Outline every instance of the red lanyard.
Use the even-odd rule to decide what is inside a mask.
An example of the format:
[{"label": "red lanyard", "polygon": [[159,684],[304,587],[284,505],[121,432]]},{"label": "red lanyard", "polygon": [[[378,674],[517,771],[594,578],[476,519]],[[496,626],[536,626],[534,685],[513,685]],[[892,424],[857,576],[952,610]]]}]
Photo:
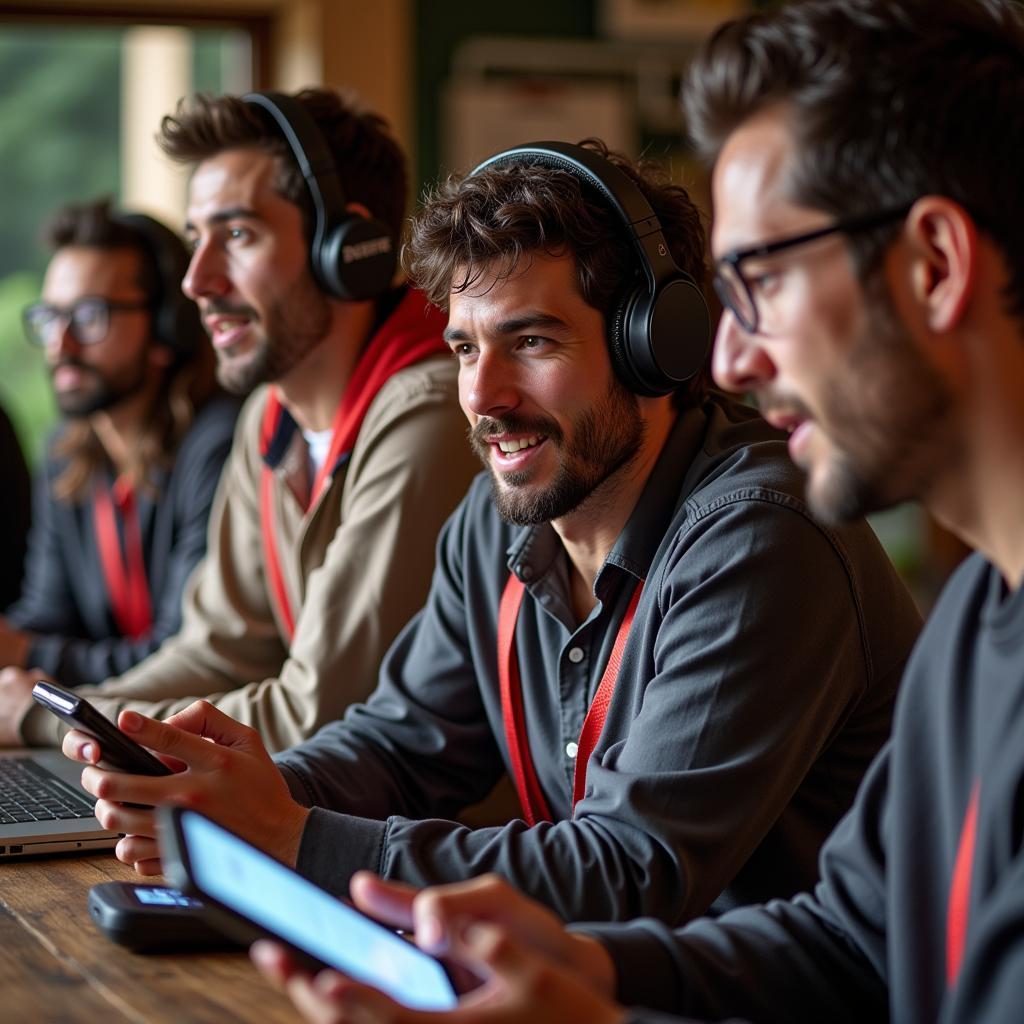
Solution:
[{"label": "red lanyard", "polygon": [[[133,488],[124,478],[119,478],[110,492],[102,481],[98,481],[94,495],[94,523],[103,572],[115,621],[124,636],[136,640],[148,634],[153,624],[151,602],[139,521]],[[124,536],[124,550],[119,539],[115,502],[120,510]]]},{"label": "red lanyard", "polygon": [[[530,754],[526,728],[522,689],[514,640],[515,628],[525,589],[524,585],[515,574],[510,574],[500,602],[498,622],[498,667],[505,735],[513,771],[513,779],[527,823],[532,826],[539,821],[551,821],[552,817],[543,795]],[[587,713],[579,739],[574,771],[573,810],[585,793],[587,763],[602,732],[617,679],[624,647],[630,631],[643,586],[642,580],[636,587],[620,626],[607,664],[594,698]]]},{"label": "red lanyard", "polygon": [[[306,510],[307,516],[311,513],[343,454],[351,451],[371,403],[388,379],[400,370],[447,350],[442,338],[444,318],[438,310],[426,303],[421,293],[411,289],[380,330],[373,337],[357,363],[334,417],[331,441],[327,457],[317,471]],[[295,633],[295,616],[281,566],[275,525],[273,469],[265,464],[261,482],[261,521],[264,551],[271,595],[290,642]],[[261,426],[262,451],[267,451],[280,421],[283,409],[275,390],[271,388]]]},{"label": "red lanyard", "polygon": [[[277,607],[290,639],[294,636],[295,619],[281,567],[277,546],[273,496],[274,483],[272,468],[264,466],[261,479],[261,519],[264,548],[271,591],[276,601]],[[332,430],[332,437],[327,456],[317,472],[306,508],[307,513],[315,504],[339,459],[351,430],[351,416],[345,417],[346,406],[343,400],[336,412]],[[265,408],[261,434],[267,444],[279,424],[282,408],[276,393],[272,389]],[[365,415],[363,408],[359,423]]]},{"label": "red lanyard", "polygon": [[954,987],[962,961],[968,918],[971,877],[976,834],[979,794],[979,784],[975,782],[963,822],[949,895],[947,913],[947,939],[946,976],[948,989]]}]

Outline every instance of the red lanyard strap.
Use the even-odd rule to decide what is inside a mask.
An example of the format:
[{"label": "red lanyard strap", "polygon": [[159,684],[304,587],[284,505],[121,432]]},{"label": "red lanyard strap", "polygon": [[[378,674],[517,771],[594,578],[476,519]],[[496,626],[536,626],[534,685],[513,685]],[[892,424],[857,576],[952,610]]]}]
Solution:
[{"label": "red lanyard strap", "polygon": [[[310,515],[343,454],[352,450],[370,405],[388,379],[401,370],[448,350],[442,338],[444,316],[428,304],[420,293],[410,290],[394,312],[371,340],[356,364],[335,414],[328,453],[314,480],[306,510]],[[275,524],[273,470],[265,464],[262,474],[260,504],[264,554],[271,596],[290,642],[295,632],[295,618],[280,562]],[[266,452],[281,420],[282,407],[276,390],[272,388],[265,407],[261,428],[261,448]]]},{"label": "red lanyard strap", "polygon": [[[504,728],[512,769],[513,778],[527,824],[553,820],[537,778],[529,748],[521,683],[514,636],[525,587],[515,574],[510,574],[500,602],[498,622],[498,669]],[[637,584],[617,633],[610,656],[581,730],[575,763],[572,805],[574,809],[585,793],[587,764],[603,729],[619,673],[622,656],[643,588],[643,581]]]},{"label": "red lanyard strap", "polygon": [[287,634],[289,641],[293,638],[295,630],[295,621],[277,550],[273,493],[274,487],[273,474],[269,467],[264,467],[261,478],[261,518],[263,546],[270,592]]},{"label": "red lanyard strap", "polygon": [[513,779],[527,824],[533,827],[539,820],[550,821],[551,816],[538,781],[529,751],[518,662],[514,642],[514,634],[525,587],[515,574],[510,574],[500,602],[498,624],[498,667],[504,729],[513,771]]},{"label": "red lanyard strap", "polygon": [[[94,522],[100,558],[113,616],[121,634],[135,641],[151,632],[153,623],[151,603],[139,520],[132,486],[120,478],[115,484],[113,496],[102,481],[98,481],[94,493]],[[119,538],[116,513],[114,505],[115,499],[121,512],[124,534],[124,551]]]},{"label": "red lanyard strap", "polygon": [[970,889],[977,825],[979,794],[979,784],[975,782],[963,822],[949,895],[947,913],[947,959],[946,979],[949,990],[954,987],[961,966],[968,922]]}]

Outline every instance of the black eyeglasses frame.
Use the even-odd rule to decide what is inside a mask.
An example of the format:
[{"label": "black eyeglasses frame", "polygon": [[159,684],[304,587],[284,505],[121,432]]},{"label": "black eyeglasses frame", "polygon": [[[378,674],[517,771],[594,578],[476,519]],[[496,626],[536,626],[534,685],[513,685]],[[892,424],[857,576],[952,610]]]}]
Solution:
[{"label": "black eyeglasses frame", "polygon": [[[49,344],[48,339],[43,337],[32,323],[32,314],[38,310],[46,310],[65,321],[77,343],[84,346],[88,346],[101,343],[106,337],[109,330],[111,313],[123,311],[135,311],[152,308],[152,300],[118,301],[101,296],[82,296],[69,306],[63,307],[42,301],[34,302],[22,311],[22,322],[27,340],[34,346],[44,348]],[[104,310],[106,318],[105,329],[99,337],[87,339],[80,336],[74,317],[75,310],[84,305],[92,303]]]},{"label": "black eyeglasses frame", "polygon": [[[826,226],[808,232],[769,241],[758,245],[731,251],[716,259],[713,286],[724,306],[736,319],[740,326],[747,332],[753,334],[757,333],[760,320],[758,305],[753,291],[739,264],[748,259],[768,256],[839,233],[850,234],[872,229],[905,217],[913,206],[913,202],[871,213],[845,218]],[[735,278],[742,286],[753,314],[753,318],[746,317],[733,300],[729,285],[722,276],[721,268],[724,264],[730,267]]]}]

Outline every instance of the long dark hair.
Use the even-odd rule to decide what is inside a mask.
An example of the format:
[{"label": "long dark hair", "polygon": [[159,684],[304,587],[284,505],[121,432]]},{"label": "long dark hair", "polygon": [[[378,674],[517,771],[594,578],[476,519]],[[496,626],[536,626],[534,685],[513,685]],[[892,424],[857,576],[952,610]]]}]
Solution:
[{"label": "long dark hair", "polygon": [[[181,348],[165,372],[131,449],[126,475],[135,486],[156,497],[156,473],[172,465],[176,451],[203,404],[218,390],[215,378],[215,359],[210,345],[202,338]],[[60,210],[47,225],[44,238],[55,251],[72,245],[106,250],[125,249],[139,252],[139,286],[154,301],[168,289],[179,289],[181,281],[164,281],[149,243],[131,223],[119,219],[108,198],[89,203],[68,206]],[[51,486],[57,499],[83,502],[91,499],[91,481],[106,462],[106,454],[88,418],[69,419],[54,443],[53,454],[62,464]]]}]

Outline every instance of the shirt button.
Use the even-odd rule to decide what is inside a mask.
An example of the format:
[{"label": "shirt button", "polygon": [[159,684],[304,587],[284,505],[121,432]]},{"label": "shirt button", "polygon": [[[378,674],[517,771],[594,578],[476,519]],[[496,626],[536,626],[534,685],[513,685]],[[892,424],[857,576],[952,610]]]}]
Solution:
[{"label": "shirt button", "polygon": [[578,743],[571,741],[566,744],[565,750],[566,756],[570,759],[575,759],[578,752]]},{"label": "shirt button", "polygon": [[569,660],[574,664],[578,664],[583,661],[585,655],[583,650],[578,647],[574,647],[569,650],[568,655]]}]

